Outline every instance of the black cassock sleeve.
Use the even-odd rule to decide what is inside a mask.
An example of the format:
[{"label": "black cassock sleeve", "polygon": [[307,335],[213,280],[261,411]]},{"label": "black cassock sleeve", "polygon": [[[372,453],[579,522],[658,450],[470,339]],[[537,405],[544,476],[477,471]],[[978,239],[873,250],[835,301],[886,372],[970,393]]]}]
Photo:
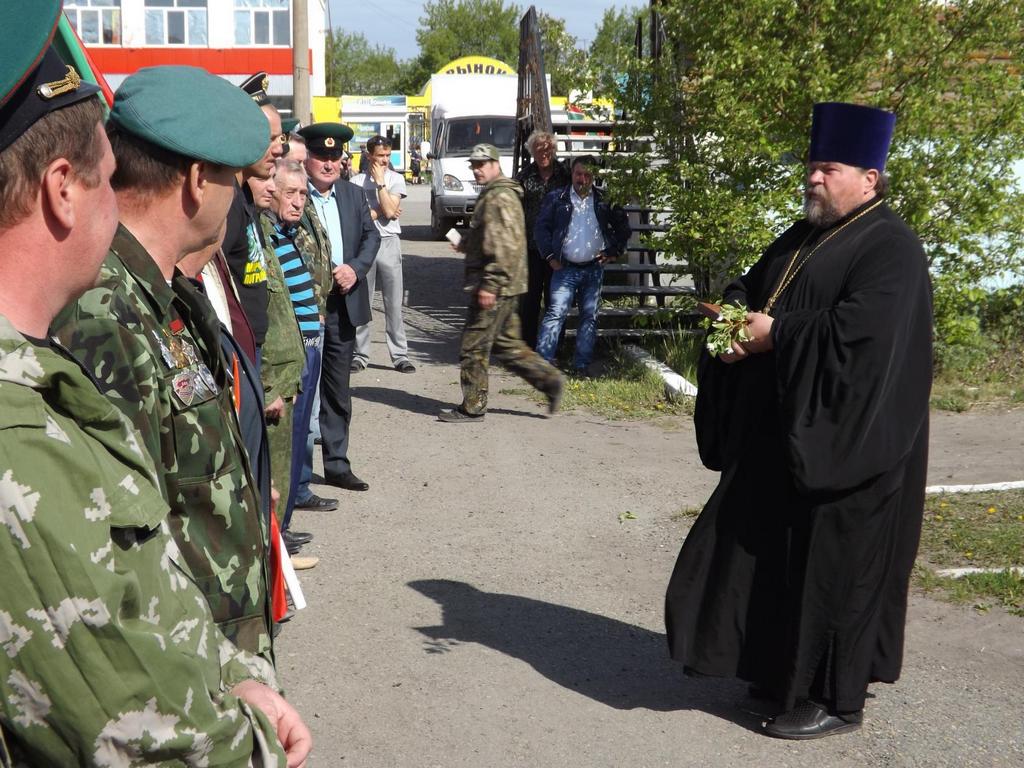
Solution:
[{"label": "black cassock sleeve", "polygon": [[930,286],[925,258],[919,242],[908,230],[888,225],[877,229],[852,248],[850,257],[837,259],[836,268],[846,270],[837,299],[824,309],[779,309],[773,327],[779,412],[789,465],[797,488],[804,492],[836,492],[854,488],[893,468],[908,455],[927,415],[932,363]]},{"label": "black cassock sleeve", "polygon": [[[763,402],[774,395],[767,388],[773,378],[771,361],[767,356],[757,355],[739,363],[727,364],[709,354],[705,347],[701,352],[697,373],[698,390],[694,416],[697,444],[702,463],[712,471],[721,471],[739,458],[740,453],[750,446],[759,446],[762,450],[775,437],[772,423],[766,423],[765,414],[766,407],[774,412],[774,404]],[[747,272],[730,283],[723,291],[722,304],[740,304],[754,311],[762,308],[769,289],[777,279],[783,264],[807,231],[806,226],[798,223],[782,234]],[[782,449],[771,442],[769,450]]]}]

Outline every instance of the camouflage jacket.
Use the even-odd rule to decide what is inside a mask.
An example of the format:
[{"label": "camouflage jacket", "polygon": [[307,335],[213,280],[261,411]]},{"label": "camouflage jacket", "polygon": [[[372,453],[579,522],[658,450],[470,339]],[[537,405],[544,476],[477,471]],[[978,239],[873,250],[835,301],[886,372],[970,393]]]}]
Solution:
[{"label": "camouflage jacket", "polygon": [[333,287],[333,280],[330,243],[328,235],[311,200],[308,198],[294,238],[294,243],[308,266],[314,281],[317,300],[321,315],[326,316],[326,298]]},{"label": "camouflage jacket", "polygon": [[465,260],[465,285],[468,290],[484,289],[498,296],[512,296],[525,293],[527,289],[526,239],[521,186],[513,180],[502,175],[488,183],[478,198],[468,233],[464,242]]},{"label": "camouflage jacket", "polygon": [[125,227],[119,226],[95,287],[62,312],[58,334],[64,344],[88,366],[104,392],[141,433],[145,448],[156,461],[161,483],[171,509],[168,523],[222,630],[239,647],[273,660],[267,565],[268,522],[263,516],[230,397],[231,384],[220,350],[220,327],[210,304],[184,276],[178,274],[170,287],[149,255]]},{"label": "camouflage jacket", "polygon": [[73,360],[57,348],[33,346],[0,315],[0,557],[0,629],[1,764],[40,766],[101,765],[285,765],[272,725],[227,692],[244,679],[272,676],[265,661],[237,649],[218,630],[168,529],[167,506],[156,487],[157,477],[134,429]]},{"label": "camouflage jacket", "polygon": [[306,356],[292,301],[284,279],[282,268],[272,245],[273,224],[266,214],[261,214],[257,220],[263,231],[266,248],[268,303],[268,329],[262,350],[261,377],[264,387],[264,400],[267,405],[273,403],[278,396],[288,399],[294,398],[299,392]]}]

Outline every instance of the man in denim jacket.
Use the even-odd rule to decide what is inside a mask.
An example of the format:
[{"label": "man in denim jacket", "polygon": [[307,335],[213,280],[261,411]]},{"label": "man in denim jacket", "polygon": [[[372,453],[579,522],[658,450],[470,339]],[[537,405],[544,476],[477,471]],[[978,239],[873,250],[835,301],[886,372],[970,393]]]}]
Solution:
[{"label": "man in denim jacket", "polygon": [[534,236],[538,251],[549,263],[553,271],[547,309],[542,324],[536,351],[548,361],[554,360],[567,313],[577,296],[580,310],[573,368],[577,373],[586,374],[592,359],[596,336],[596,319],[601,293],[604,263],[613,261],[623,254],[631,232],[626,213],[619,207],[610,205],[599,190],[593,188],[595,159],[591,156],[581,156],[573,161],[571,185],[551,193],[546,197],[536,223]]}]

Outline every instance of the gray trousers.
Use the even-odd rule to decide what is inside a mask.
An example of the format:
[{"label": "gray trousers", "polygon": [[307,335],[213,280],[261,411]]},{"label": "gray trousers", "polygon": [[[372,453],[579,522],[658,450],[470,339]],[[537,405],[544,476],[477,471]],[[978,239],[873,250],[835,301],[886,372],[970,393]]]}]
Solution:
[{"label": "gray trousers", "polygon": [[[408,359],[408,345],[402,315],[402,306],[404,297],[401,244],[399,236],[382,236],[376,258],[366,277],[371,304],[378,279],[383,301],[386,330],[386,340],[392,363],[395,364]],[[354,357],[367,363],[370,355],[371,322],[357,328]]]}]

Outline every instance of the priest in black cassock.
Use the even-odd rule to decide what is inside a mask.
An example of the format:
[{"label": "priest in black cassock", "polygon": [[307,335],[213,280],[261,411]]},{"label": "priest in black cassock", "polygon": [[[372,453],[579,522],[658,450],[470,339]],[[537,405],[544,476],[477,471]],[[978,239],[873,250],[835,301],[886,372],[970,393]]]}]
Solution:
[{"label": "priest in black cassock", "polygon": [[920,536],[927,458],[932,326],[930,280],[920,240],[886,204],[885,162],[895,123],[894,114],[857,104],[823,103],[814,106],[805,193],[805,216],[779,237],[750,270],[726,288],[723,301],[749,306],[748,327],[753,339],[714,359],[706,354],[700,365],[695,421],[701,461],[721,474],[720,482],[683,544],[666,596],[666,623],[671,655],[693,673],[749,680],[751,696],[775,699],[783,712],[763,725],[767,735],[795,739],[816,738],[860,727],[868,684],[896,681],[901,669],[908,584]]}]

